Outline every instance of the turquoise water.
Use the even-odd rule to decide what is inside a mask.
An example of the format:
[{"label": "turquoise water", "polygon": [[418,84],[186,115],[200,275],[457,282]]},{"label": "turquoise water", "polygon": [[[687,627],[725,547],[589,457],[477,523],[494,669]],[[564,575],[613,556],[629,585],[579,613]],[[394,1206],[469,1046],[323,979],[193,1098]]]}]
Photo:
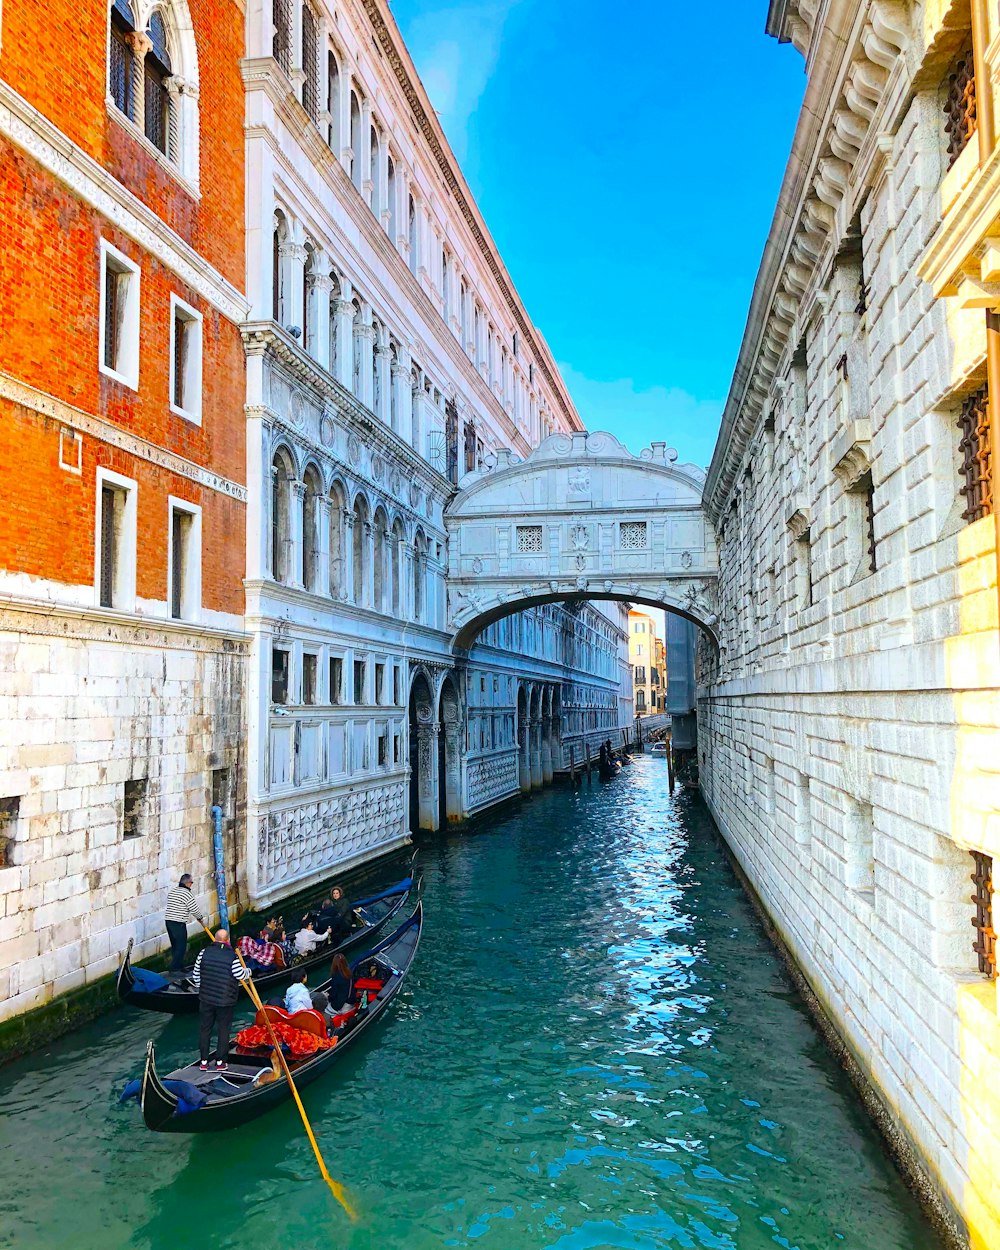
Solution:
[{"label": "turquoise water", "polygon": [[607,787],[550,790],[470,831],[421,843],[427,917],[424,939],[404,995],[381,1027],[303,1096],[332,1173],[347,1186],[361,1218],[351,1225],[321,1183],[293,1107],[285,1107],[235,1133],[192,1139],[148,1133],[134,1104],[119,1109],[115,1094],[140,1068],[146,1038],[156,1037],[162,1070],[191,1051],[197,1020],[169,1020],[125,1009],[0,1072],[0,1244],[25,1250],[142,1248],[411,1250],[473,1246],[480,1250],[753,1249],[939,1250],[939,1244],[895,1172],[846,1080],[817,1037],[711,833],[708,816],[696,796],[668,797],[664,762],[646,757]]}]

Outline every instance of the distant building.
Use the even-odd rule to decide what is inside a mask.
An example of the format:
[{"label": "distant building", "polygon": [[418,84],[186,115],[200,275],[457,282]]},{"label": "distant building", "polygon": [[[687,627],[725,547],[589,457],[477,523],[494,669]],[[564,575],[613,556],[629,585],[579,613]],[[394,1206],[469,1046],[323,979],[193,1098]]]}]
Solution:
[{"label": "distant building", "polygon": [[633,715],[640,716],[662,713],[665,709],[666,681],[666,659],[664,641],[656,634],[657,624],[654,618],[646,613],[633,609],[629,613],[629,657],[632,669],[633,683]]}]

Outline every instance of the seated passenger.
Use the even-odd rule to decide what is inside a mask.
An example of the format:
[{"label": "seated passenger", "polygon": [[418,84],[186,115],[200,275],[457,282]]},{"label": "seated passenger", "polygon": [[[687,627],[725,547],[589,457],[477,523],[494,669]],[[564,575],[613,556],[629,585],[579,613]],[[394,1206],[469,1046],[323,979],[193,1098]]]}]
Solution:
[{"label": "seated passenger", "polygon": [[276,958],[276,952],[273,944],[269,939],[268,931],[264,928],[259,935],[259,941],[247,935],[239,939],[236,949],[242,957],[251,971],[267,971],[273,969]]},{"label": "seated passenger", "polygon": [[306,971],[296,972],[294,979],[285,994],[284,1003],[286,1011],[290,1014],[300,1010],[306,1010],[311,1008],[311,996],[306,984],[308,975]]},{"label": "seated passenger", "polygon": [[315,922],[311,916],[305,918],[302,926],[295,937],[294,945],[296,954],[303,957],[313,954],[317,947],[323,943],[330,935],[330,927],[321,933],[315,932]]},{"label": "seated passenger", "polygon": [[353,926],[353,911],[340,886],[333,886],[329,898],[323,903],[316,921],[317,925],[324,926],[333,931],[334,937],[346,936],[351,930]]},{"label": "seated passenger", "polygon": [[363,975],[354,980],[354,996],[359,1006],[363,1009],[374,999],[385,984],[385,979],[377,962],[372,961]]},{"label": "seated passenger", "polygon": [[353,983],[350,967],[343,953],[338,953],[332,960],[330,971],[330,984],[328,990],[328,999],[334,1014],[349,1010],[353,1007],[352,989]]},{"label": "seated passenger", "polygon": [[322,991],[313,991],[310,996],[312,1009],[329,1017],[329,1000],[327,994]]}]

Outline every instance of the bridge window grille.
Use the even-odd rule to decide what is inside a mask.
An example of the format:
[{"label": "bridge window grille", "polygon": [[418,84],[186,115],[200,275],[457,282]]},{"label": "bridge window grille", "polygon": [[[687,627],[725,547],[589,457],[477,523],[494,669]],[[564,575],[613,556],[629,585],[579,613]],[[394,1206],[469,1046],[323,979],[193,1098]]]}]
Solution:
[{"label": "bridge window grille", "polygon": [[979,971],[993,980],[997,976],[995,948],[996,936],[993,927],[993,908],[992,857],[979,852],[971,852],[975,870],[971,876],[976,891],[970,896],[976,912],[971,922],[977,932],[973,948],[977,955]]},{"label": "bridge window grille", "polygon": [[964,483],[960,492],[965,498],[964,520],[971,522],[991,514],[993,509],[992,486],[990,407],[987,386],[983,387],[963,403],[958,423],[961,434],[959,446],[962,457],[961,472]]},{"label": "bridge window grille", "polygon": [[518,553],[542,553],[542,526],[516,526],[516,549]]},{"label": "bridge window grille", "polygon": [[976,90],[973,55],[970,49],[956,61],[944,84],[947,92],[944,108],[949,168],[956,162],[975,131],[977,123]]},{"label": "bridge window grille", "polygon": [[647,549],[647,522],[642,521],[638,522],[620,522],[620,545],[623,550]]}]

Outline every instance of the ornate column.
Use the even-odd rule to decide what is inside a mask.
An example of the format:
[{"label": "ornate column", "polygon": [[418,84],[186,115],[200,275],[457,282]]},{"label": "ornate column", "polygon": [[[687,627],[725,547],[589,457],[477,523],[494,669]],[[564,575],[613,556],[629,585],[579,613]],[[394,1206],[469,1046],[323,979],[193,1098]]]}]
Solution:
[{"label": "ornate column", "polygon": [[296,588],[303,588],[303,522],[304,506],[307,490],[305,482],[297,480],[290,483],[289,547],[288,584]]},{"label": "ornate column", "polygon": [[306,344],[307,349],[321,367],[328,370],[330,365],[330,293],[333,287],[333,277],[329,274],[316,273],[310,276],[307,292],[309,303],[309,319],[311,344]]},{"label": "ornate column", "polygon": [[124,37],[132,53],[130,92],[132,100],[132,120],[139,130],[145,133],[145,91],[144,60],[146,55],[152,48],[152,42],[144,32],[131,31]]},{"label": "ornate column", "polygon": [[401,617],[408,621],[414,621],[414,554],[412,548],[403,540],[402,546],[403,554],[400,567],[402,580],[401,589]]},{"label": "ornate column", "polygon": [[361,589],[364,606],[373,607],[374,603],[375,536],[375,527],[371,521],[364,521],[363,555],[363,570],[367,570],[367,575],[364,579],[364,585]]},{"label": "ornate column", "polygon": [[459,821],[463,818],[462,771],[461,762],[464,755],[463,744],[464,727],[460,718],[453,721],[445,722],[442,728],[445,735],[445,775],[443,782],[445,789],[445,810],[449,821]]},{"label": "ornate column", "polygon": [[301,336],[305,329],[302,323],[302,313],[304,305],[304,267],[307,253],[304,245],[286,240],[279,248],[281,263],[285,266],[286,280],[284,284],[286,295],[286,303],[283,313],[283,323],[286,327],[298,327],[300,334],[299,343],[303,342]]},{"label": "ornate column", "polygon": [[319,496],[317,500],[316,519],[318,530],[316,545],[317,550],[316,561],[316,585],[310,589],[322,594],[332,594],[330,548],[330,518],[333,504],[329,496]]},{"label": "ornate column", "polygon": [[360,184],[362,192],[369,206],[372,204],[373,174],[371,163],[371,139],[372,121],[371,104],[366,98],[361,105],[361,160],[362,168]]},{"label": "ornate column", "polygon": [[337,363],[336,380],[350,391],[353,380],[353,330],[354,306],[350,299],[342,298],[335,301],[334,310],[337,342]]},{"label": "ornate column", "polygon": [[531,721],[530,728],[530,783],[532,789],[540,788],[543,783],[543,777],[541,757],[541,722],[536,718]]},{"label": "ornate column", "polygon": [[263,580],[268,574],[268,551],[271,522],[272,483],[270,457],[271,427],[264,401],[264,347],[258,338],[246,344],[247,401],[246,406],[246,443],[248,499],[246,513],[247,578],[251,581]]},{"label": "ornate column", "polygon": [[417,732],[418,804],[419,828],[432,831],[439,828],[438,777],[438,738],[441,731],[440,724],[418,724]]},{"label": "ornate column", "polygon": [[355,327],[354,334],[356,350],[360,352],[360,360],[355,364],[358,375],[356,398],[371,410],[373,399],[373,356],[375,331],[369,320],[371,311],[363,313],[363,319],[360,325]]},{"label": "ornate column", "polygon": [[390,407],[391,403],[390,380],[391,357],[389,350],[377,342],[374,349],[374,372],[378,381],[377,392],[377,399],[373,404],[373,410],[376,416],[386,424],[390,424]]},{"label": "ornate column", "polygon": [[518,774],[519,788],[522,793],[529,793],[531,789],[531,775],[529,757],[530,752],[529,739],[529,726],[527,721],[518,718]]},{"label": "ornate column", "polygon": [[354,602],[354,571],[353,548],[353,530],[355,521],[354,514],[349,508],[345,507],[342,511],[342,525],[344,546],[341,585],[341,599],[350,602]]}]

